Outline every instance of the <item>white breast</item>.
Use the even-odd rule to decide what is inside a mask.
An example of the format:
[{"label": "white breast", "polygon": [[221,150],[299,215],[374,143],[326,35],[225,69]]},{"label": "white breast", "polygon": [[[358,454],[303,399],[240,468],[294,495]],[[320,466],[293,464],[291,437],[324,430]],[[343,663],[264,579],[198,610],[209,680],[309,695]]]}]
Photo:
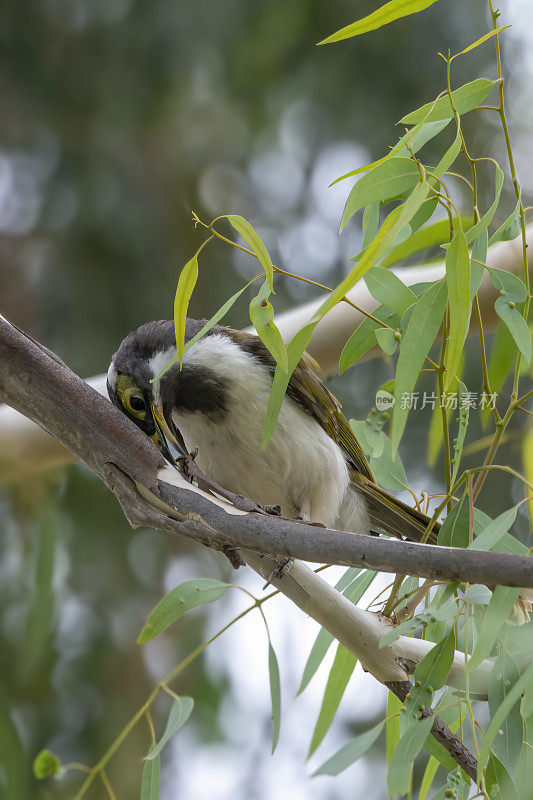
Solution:
[{"label": "white breast", "polygon": [[364,502],[350,486],[347,466],[341,450],[316,421],[289,398],[284,399],[274,434],[265,450],[261,449],[266,410],[271,387],[271,377],[267,367],[224,335],[216,334],[201,339],[184,357],[184,363],[212,368],[219,376],[227,379],[230,387],[229,411],[222,421],[213,421],[200,413],[173,413],[173,420],[182,433],[188,448],[198,447],[197,463],[213,479],[230,490],[252,498],[262,505],[281,505],[283,516],[296,517],[346,529],[367,532],[368,524]]}]

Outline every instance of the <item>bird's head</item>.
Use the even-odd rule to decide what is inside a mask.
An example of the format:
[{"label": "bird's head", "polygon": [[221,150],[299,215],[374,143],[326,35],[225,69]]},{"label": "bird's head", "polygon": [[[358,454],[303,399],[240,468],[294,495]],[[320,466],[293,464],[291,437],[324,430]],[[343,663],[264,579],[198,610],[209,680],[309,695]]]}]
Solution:
[{"label": "bird's head", "polygon": [[[180,450],[182,443],[181,436],[172,421],[171,410],[174,402],[173,383],[175,374],[179,369],[179,364],[174,365],[158,380],[154,380],[176,352],[174,325],[173,320],[161,320],[143,324],[125,338],[111,360],[107,376],[107,389],[111,401],[136,424],[145,433],[150,436],[166,457],[171,459],[167,442],[169,441]],[[192,338],[202,324],[194,320],[187,320],[186,339]]]}]

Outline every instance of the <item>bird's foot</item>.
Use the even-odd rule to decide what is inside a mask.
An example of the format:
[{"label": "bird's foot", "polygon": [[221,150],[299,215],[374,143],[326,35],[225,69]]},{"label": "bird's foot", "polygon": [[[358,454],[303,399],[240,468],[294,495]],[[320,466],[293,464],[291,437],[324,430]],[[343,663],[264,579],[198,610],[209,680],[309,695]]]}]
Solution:
[{"label": "bird's foot", "polygon": [[271,584],[273,580],[280,578],[287,574],[293,564],[295,559],[291,557],[285,557],[277,563],[274,569],[269,576],[269,577],[263,588],[264,591]]},{"label": "bird's foot", "polygon": [[240,554],[238,550],[227,545],[222,548],[223,553],[229,561],[231,565],[234,569],[238,569],[240,566],[244,566],[245,563]]}]

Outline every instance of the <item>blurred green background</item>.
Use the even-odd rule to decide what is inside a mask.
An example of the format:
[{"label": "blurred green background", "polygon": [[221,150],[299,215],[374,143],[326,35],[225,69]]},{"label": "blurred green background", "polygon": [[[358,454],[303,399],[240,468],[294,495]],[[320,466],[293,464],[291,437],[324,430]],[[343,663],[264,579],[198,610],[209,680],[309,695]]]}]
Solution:
[{"label": "blurred green background", "polygon": [[[333,178],[383,154],[401,132],[394,122],[442,90],[445,70],[437,51],[458,50],[489,29],[483,0],[443,0],[426,12],[359,39],[317,49],[316,41],[377,7],[374,2],[338,0],[195,0],[5,0],[0,10],[0,259],[1,313],[47,345],[83,377],[102,372],[124,335],[145,320],[170,316],[178,271],[204,238],[192,223],[192,209],[205,221],[225,212],[249,217],[264,238],[275,263],[331,285],[339,281],[362,242],[356,221],[338,238],[336,229],[351,181],[327,189]],[[254,575],[232,574],[224,558],[186,542],[147,530],[131,531],[113,497],[83,466],[71,466],[0,490],[0,796],[12,800],[73,798],[82,774],[39,784],[31,777],[31,759],[45,746],[65,760],[94,764],[161,675],[248,604],[236,590],[212,606],[184,618],[165,635],[141,648],[134,643],[147,615],[162,594],[184,579],[201,576],[230,578],[261,594],[261,584]],[[173,685],[177,692],[195,697],[193,717],[164,753],[161,798],[264,800],[271,798],[386,798],[382,746],[338,778],[311,778],[305,758],[328,670],[322,670],[302,697],[292,701],[316,626],[278,597],[265,607],[280,662],[283,697],[282,735],[276,755],[270,756],[270,715],[265,636],[260,617],[251,615],[222,638]],[[506,39],[505,66],[518,165],[526,194],[533,184],[532,151],[528,144],[533,66],[524,1],[506,2],[504,22],[519,23]],[[254,273],[251,260],[217,242],[202,253],[199,282],[190,307],[194,316],[209,316]],[[329,735],[312,767],[384,713],[385,691],[357,668]],[[365,418],[376,389],[391,373],[390,365],[376,359],[331,382],[350,417]],[[111,762],[108,774],[119,800],[138,796],[143,757],[149,745],[148,727],[141,722]],[[413,413],[403,457],[412,485],[418,490],[439,486],[439,471],[431,476],[425,466],[428,416]],[[489,45],[456,62],[455,84],[496,73]],[[475,153],[503,153],[496,122],[486,114],[481,125],[464,120]],[[277,280],[277,311],[314,296],[308,286]],[[511,505],[509,484],[500,477],[496,498],[488,485],[481,504],[488,513]],[[244,298],[227,320],[236,327],[247,324],[247,303]],[[516,439],[511,438],[501,460],[519,463]],[[158,731],[164,723],[169,697],[154,708]],[[481,380],[467,358],[469,388],[477,391]],[[105,797],[104,786],[97,782],[88,797]],[[499,223],[513,203],[508,195]]]}]

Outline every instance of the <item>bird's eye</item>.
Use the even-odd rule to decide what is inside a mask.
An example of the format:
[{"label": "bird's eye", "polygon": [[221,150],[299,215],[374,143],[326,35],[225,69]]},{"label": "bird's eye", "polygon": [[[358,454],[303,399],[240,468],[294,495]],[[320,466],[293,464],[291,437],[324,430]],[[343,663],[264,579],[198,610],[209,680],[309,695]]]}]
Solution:
[{"label": "bird's eye", "polygon": [[146,405],[144,397],[138,390],[133,390],[124,394],[122,400],[125,409],[134,416],[140,419],[145,419]]}]

